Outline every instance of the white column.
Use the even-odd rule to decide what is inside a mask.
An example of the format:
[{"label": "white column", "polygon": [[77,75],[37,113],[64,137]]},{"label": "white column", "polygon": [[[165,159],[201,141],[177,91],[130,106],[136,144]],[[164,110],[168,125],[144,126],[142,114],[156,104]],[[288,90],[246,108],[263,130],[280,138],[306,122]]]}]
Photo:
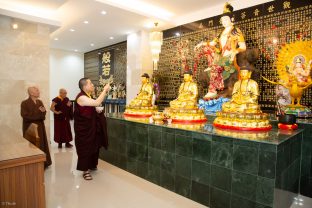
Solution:
[{"label": "white column", "polygon": [[144,73],[148,73],[150,77],[152,77],[153,67],[151,52],[149,42],[149,31],[140,31],[136,33],[129,34],[127,38],[127,104],[136,96],[139,91],[141,84],[141,75]]}]

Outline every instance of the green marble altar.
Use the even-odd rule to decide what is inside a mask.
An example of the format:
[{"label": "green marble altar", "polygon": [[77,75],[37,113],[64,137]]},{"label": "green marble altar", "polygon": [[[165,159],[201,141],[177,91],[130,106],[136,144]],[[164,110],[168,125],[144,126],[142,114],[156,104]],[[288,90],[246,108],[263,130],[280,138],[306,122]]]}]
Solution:
[{"label": "green marble altar", "polygon": [[299,192],[300,176],[305,175],[309,167],[301,167],[301,156],[308,153],[308,147],[303,147],[305,140],[302,129],[291,132],[274,129],[266,133],[247,133],[220,131],[216,129],[211,125],[213,118],[209,118],[207,123],[196,130],[187,130],[179,128],[174,128],[170,125],[156,125],[125,120],[122,115],[110,114],[107,117],[109,141],[109,149],[100,151],[100,158],[120,168],[183,196],[212,208],[289,208],[294,198]]}]

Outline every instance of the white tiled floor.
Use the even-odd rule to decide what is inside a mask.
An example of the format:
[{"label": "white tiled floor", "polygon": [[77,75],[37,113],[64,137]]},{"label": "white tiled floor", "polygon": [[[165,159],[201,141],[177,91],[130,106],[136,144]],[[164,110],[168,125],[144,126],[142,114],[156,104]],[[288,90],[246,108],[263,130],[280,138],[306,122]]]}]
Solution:
[{"label": "white tiled floor", "polygon": [[157,208],[203,208],[204,206],[160,187],[120,169],[100,160],[98,170],[92,173],[93,177],[93,181],[86,181],[82,179],[81,172],[75,170],[76,160],[76,154],[74,149],[58,149],[56,145],[52,145],[51,152],[53,159],[54,157],[53,165],[45,171],[45,181],[47,208],[138,208],[142,207]]}]

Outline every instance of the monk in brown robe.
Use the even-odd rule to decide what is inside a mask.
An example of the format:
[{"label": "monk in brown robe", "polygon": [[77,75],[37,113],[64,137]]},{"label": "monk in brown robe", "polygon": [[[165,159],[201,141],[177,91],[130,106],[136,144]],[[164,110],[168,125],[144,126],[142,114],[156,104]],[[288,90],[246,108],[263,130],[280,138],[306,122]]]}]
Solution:
[{"label": "monk in brown robe", "polygon": [[[106,125],[103,129],[103,123],[99,124],[103,119],[104,114],[102,113],[102,109],[95,108],[101,105],[110,88],[109,84],[105,85],[103,90],[97,99],[92,99],[91,95],[94,91],[94,86],[89,78],[83,78],[79,80],[79,87],[81,91],[77,96],[74,109],[74,120],[75,142],[77,154],[78,155],[77,170],[83,171],[83,178],[86,180],[93,180],[89,170],[96,170],[97,168],[99,149],[102,142],[99,141],[101,135],[104,137],[101,133],[106,132]],[[103,115],[96,115],[101,113]]]},{"label": "monk in brown robe", "polygon": [[38,87],[34,86],[28,88],[28,90],[29,98],[25,100],[21,103],[21,115],[23,119],[23,136],[25,136],[25,133],[29,126],[33,123],[38,125],[38,134],[40,138],[40,146],[36,146],[43,151],[46,155],[45,168],[51,165],[52,164],[47,137],[44,123],[46,112],[46,110],[42,102],[39,98],[40,96],[40,92]]},{"label": "monk in brown robe", "polygon": [[73,113],[72,104],[67,96],[67,91],[63,88],[59,90],[59,96],[55,97],[52,101],[52,103],[50,109],[54,114],[54,141],[58,143],[58,148],[62,148],[62,143],[66,143],[66,148],[71,148],[72,146],[69,141],[72,141],[72,136],[70,122],[73,118]]}]

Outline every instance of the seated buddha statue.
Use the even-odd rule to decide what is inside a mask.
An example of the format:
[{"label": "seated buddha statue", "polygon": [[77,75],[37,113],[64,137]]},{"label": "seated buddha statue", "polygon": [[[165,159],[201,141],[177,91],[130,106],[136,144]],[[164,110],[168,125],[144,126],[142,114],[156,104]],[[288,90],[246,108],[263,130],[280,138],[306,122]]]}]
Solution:
[{"label": "seated buddha statue", "polygon": [[129,105],[130,108],[146,107],[150,107],[152,106],[153,88],[153,87],[149,80],[150,76],[146,73],[144,73],[141,77],[142,85],[137,97],[132,100]]},{"label": "seated buddha statue", "polygon": [[261,112],[258,103],[259,90],[257,82],[251,79],[250,80],[251,74],[250,68],[246,67],[241,67],[240,72],[240,80],[237,81],[234,85],[232,96],[232,99],[228,102],[224,103],[222,106],[222,112],[241,113],[257,113]]},{"label": "seated buddha statue", "polygon": [[170,107],[174,109],[192,109],[197,107],[198,89],[197,84],[193,81],[192,76],[192,71],[190,70],[184,72],[184,81],[181,85],[179,89],[179,91],[178,98],[170,102]]}]

